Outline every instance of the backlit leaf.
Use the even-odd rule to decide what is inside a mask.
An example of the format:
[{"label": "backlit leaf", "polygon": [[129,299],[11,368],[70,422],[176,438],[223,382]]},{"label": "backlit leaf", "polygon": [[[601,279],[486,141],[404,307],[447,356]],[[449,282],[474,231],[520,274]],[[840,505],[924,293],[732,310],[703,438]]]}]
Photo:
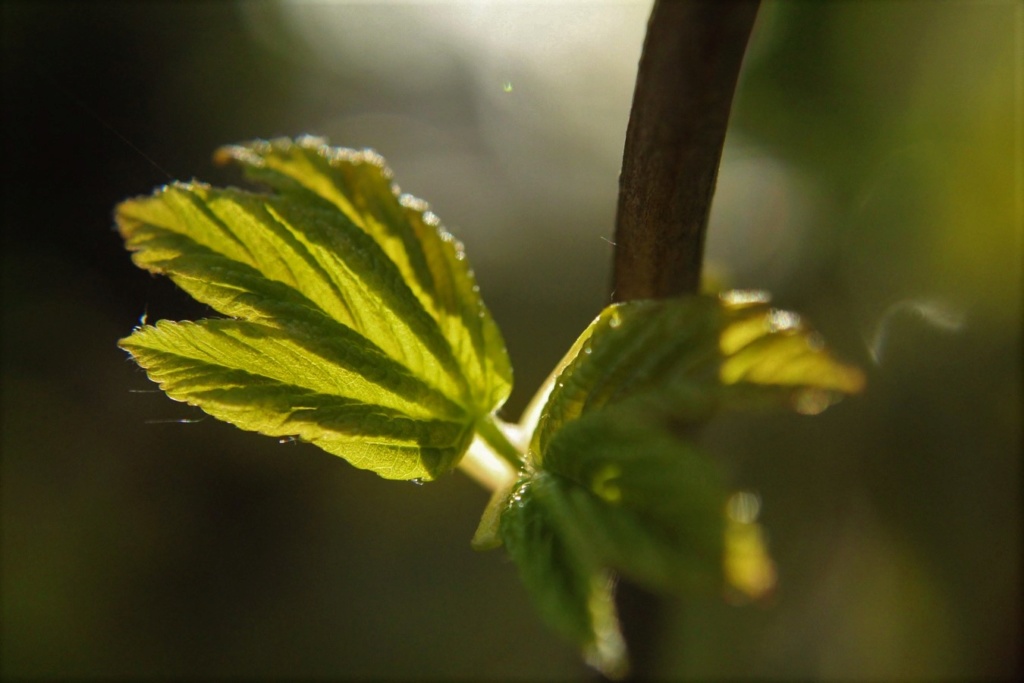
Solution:
[{"label": "backlit leaf", "polygon": [[532,438],[529,456],[541,467],[549,441],[566,423],[587,412],[642,394],[657,395],[654,401],[666,407],[681,421],[700,425],[717,409],[779,404],[805,412],[815,412],[814,401],[823,409],[840,394],[861,391],[864,381],[861,371],[836,360],[826,351],[819,335],[808,328],[797,315],[770,307],[762,292],[729,292],[718,297],[700,296],[652,301],[634,301],[607,307],[583,335],[555,381]]},{"label": "backlit leaf", "polygon": [[392,174],[380,156],[369,150],[358,151],[328,146],[323,139],[306,136],[295,141],[279,139],[226,147],[218,151],[217,159],[240,163],[249,177],[269,185],[284,196],[325,202],[373,238],[402,274],[403,279],[449,341],[472,390],[480,394],[475,400],[482,405],[498,406],[507,398],[511,382],[511,369],[500,332],[484,305],[461,243],[445,230],[425,202],[400,192],[392,180]]},{"label": "backlit leaf", "polygon": [[597,627],[584,610],[585,578],[611,570],[653,589],[672,592],[729,587],[733,596],[760,598],[774,586],[774,570],[755,519],[727,513],[727,496],[716,465],[693,446],[694,431],[717,410],[780,403],[801,410],[808,396],[822,396],[826,406],[834,393],[859,391],[864,381],[859,371],[836,361],[823,348],[822,341],[793,314],[771,308],[763,292],[732,292],[719,297],[697,296],[671,300],[631,302],[608,307],[579,338],[557,371],[531,439],[528,457],[533,473],[506,501],[499,531],[535,601],[551,624],[586,647],[598,640]]},{"label": "backlit leaf", "polygon": [[[378,155],[328,148],[320,139],[252,143],[220,152],[222,159],[233,159],[278,191],[270,195],[215,188],[199,183],[174,183],[147,197],[122,202],[116,213],[117,224],[138,266],[168,276],[199,301],[236,320],[142,327],[121,343],[173,398],[186,401],[242,428],[277,436],[297,436],[388,478],[433,478],[455,466],[471,439],[475,422],[498,409],[510,390],[511,374],[502,339],[481,299],[461,246],[417,200],[400,197]],[[261,169],[287,167],[289,175],[260,175]]]}]

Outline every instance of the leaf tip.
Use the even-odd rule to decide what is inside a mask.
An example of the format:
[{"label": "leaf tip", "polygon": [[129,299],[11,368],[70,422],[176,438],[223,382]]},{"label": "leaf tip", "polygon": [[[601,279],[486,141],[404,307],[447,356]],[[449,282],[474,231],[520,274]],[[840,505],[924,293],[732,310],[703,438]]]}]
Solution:
[{"label": "leaf tip", "polygon": [[724,544],[723,568],[726,582],[726,597],[731,602],[763,601],[772,595],[777,584],[777,574],[775,565],[768,552],[766,535],[757,520],[760,510],[760,497],[746,490],[731,494],[726,504],[726,522]]},{"label": "leaf tip", "polygon": [[265,164],[261,156],[249,147],[237,144],[235,145],[226,145],[218,148],[214,151],[212,159],[215,165],[220,166],[226,166],[232,163],[237,162],[256,167],[260,167]]},{"label": "leaf tip", "polygon": [[592,630],[592,640],[584,646],[584,657],[586,662],[607,678],[613,680],[623,680],[629,673],[629,661],[627,647],[621,630],[614,597],[615,578],[609,573],[601,572],[591,577],[591,588],[587,601],[587,609],[590,614]]}]

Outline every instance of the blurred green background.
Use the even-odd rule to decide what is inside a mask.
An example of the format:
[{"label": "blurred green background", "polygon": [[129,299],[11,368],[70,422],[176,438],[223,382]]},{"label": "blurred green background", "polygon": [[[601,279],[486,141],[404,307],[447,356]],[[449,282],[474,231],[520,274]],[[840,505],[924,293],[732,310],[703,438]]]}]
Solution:
[{"label": "blurred green background", "polygon": [[[217,677],[532,680],[590,677],[573,650],[544,629],[502,553],[475,554],[468,544],[487,494],[459,473],[427,486],[386,482],[315,449],[242,432],[163,397],[115,345],[142,317],[181,319],[208,313],[167,282],[134,269],[111,226],[114,203],[175,178],[241,182],[209,161],[215,146],[256,137],[318,133],[339,145],[375,148],[387,158],[404,190],[425,198],[467,247],[486,300],[505,333],[518,377],[504,417],[514,419],[555,362],[608,298],[618,166],[649,3],[73,3],[2,3],[4,180],[2,373],[2,673],[5,678]],[[1019,3],[901,2],[767,2],[761,9],[736,100],[707,249],[711,270],[730,286],[769,288],[779,304],[806,313],[844,357],[866,368],[870,389],[819,417],[767,416],[721,419],[703,439],[738,486],[759,492],[781,583],[770,605],[737,608],[712,595],[670,602],[670,619],[653,668],[668,678],[930,679],[1001,678],[1021,673],[1021,312],[1024,11]]]}]

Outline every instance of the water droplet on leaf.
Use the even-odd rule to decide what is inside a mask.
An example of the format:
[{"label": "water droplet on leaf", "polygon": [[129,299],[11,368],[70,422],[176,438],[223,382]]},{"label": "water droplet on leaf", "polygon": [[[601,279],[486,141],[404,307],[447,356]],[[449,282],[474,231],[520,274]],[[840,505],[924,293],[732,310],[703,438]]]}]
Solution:
[{"label": "water droplet on leaf", "polygon": [[771,332],[779,332],[793,330],[799,328],[801,320],[799,315],[792,312],[776,309],[772,309],[769,313],[766,319],[766,325]]},{"label": "water droplet on leaf", "polygon": [[761,303],[765,303],[770,300],[770,296],[768,292],[761,290],[729,290],[719,294],[719,298],[725,305],[733,307],[741,307]]}]

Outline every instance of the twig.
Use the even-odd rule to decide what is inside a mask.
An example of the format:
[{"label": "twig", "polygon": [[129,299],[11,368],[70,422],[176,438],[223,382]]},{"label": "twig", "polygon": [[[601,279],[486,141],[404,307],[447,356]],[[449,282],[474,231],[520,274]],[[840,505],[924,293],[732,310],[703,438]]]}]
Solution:
[{"label": "twig", "polygon": [[699,291],[706,228],[731,105],[742,60],[760,0],[658,0],[652,11],[639,68],[625,144],[616,223],[613,299],[662,298]]}]

